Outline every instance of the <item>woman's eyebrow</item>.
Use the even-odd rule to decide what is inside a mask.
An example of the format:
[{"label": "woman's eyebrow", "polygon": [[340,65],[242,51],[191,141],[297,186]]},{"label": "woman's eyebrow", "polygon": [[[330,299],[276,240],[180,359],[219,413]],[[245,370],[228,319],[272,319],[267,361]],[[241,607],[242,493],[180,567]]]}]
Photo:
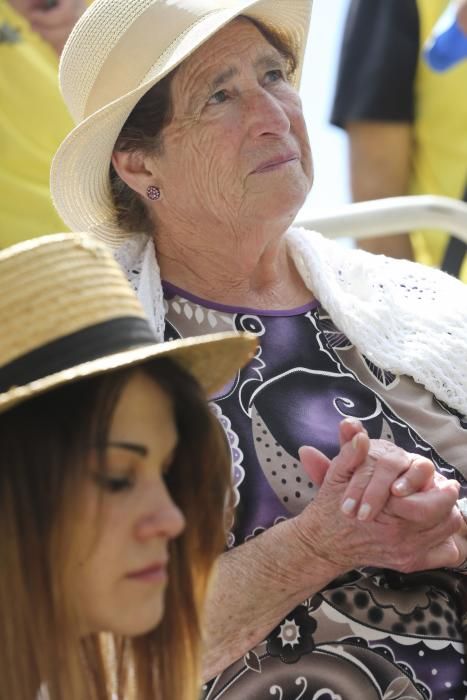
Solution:
[{"label": "woman's eyebrow", "polygon": [[285,58],[278,52],[274,50],[274,53],[270,52],[264,54],[259,57],[255,62],[255,68],[272,68],[283,67],[285,62]]},{"label": "woman's eyebrow", "polygon": [[100,449],[115,448],[128,450],[129,451],[135,453],[139,456],[143,457],[147,457],[149,452],[148,447],[142,444],[123,441],[112,441],[103,444],[99,446]]},{"label": "woman's eyebrow", "polygon": [[239,72],[238,68],[230,67],[218,74],[211,80],[209,82],[209,86],[212,91],[214,91],[226,82],[237,75]]},{"label": "woman's eyebrow", "polygon": [[[263,54],[255,61],[254,66],[255,68],[268,67],[275,67],[282,66],[284,62],[284,59],[281,54],[274,50]],[[213,79],[209,81],[209,86],[212,91],[214,91],[232,78],[239,74],[239,69],[232,66],[215,75]]]}]

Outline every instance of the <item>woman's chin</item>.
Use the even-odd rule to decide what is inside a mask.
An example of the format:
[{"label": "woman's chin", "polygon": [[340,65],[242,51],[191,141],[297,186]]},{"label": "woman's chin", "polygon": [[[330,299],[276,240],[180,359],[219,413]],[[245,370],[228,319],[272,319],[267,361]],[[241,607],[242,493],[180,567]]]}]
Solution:
[{"label": "woman's chin", "polygon": [[278,221],[282,221],[292,223],[303,206],[306,200],[310,190],[308,183],[297,182],[297,183],[283,183],[278,183],[277,188],[271,188],[266,192],[261,193],[257,198],[257,202],[255,207],[255,211],[260,214],[260,218],[262,222],[270,220],[273,223]]},{"label": "woman's chin", "polygon": [[127,608],[123,616],[121,609],[117,610],[114,615],[108,615],[105,620],[94,621],[85,625],[83,629],[86,629],[86,634],[107,633],[127,637],[136,637],[144,635],[148,633],[158,626],[161,621],[164,614],[164,604],[159,603],[150,607],[146,605],[139,609],[131,609]]},{"label": "woman's chin", "polygon": [[144,635],[148,633],[158,626],[162,619],[164,613],[164,609],[161,605],[157,610],[144,611],[129,618],[126,623],[118,625],[118,630],[113,630],[114,633],[120,635],[130,637],[136,637]]},{"label": "woman's chin", "polygon": [[280,222],[287,228],[292,225],[300,210],[303,206],[306,200],[306,196],[299,196],[294,197],[289,197],[287,201],[282,202],[271,199],[270,205],[267,212],[262,219],[262,221],[269,221],[273,225]]}]

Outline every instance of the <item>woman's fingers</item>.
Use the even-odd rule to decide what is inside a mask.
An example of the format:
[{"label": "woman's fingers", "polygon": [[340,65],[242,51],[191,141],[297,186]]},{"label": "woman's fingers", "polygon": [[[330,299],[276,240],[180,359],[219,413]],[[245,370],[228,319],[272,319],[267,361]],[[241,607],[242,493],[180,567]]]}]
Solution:
[{"label": "woman's fingers", "polygon": [[[383,509],[392,495],[405,497],[420,492],[426,491],[433,486],[435,468],[432,462],[423,456],[407,453],[388,442],[389,450],[385,453],[375,452],[370,446],[369,459],[375,460],[373,467],[374,473],[363,491],[361,498],[361,504],[357,513],[357,517],[362,520],[375,518]],[[359,473],[357,472],[354,477],[358,484]]]},{"label": "woman's fingers", "polygon": [[[422,529],[428,529],[445,520],[450,514],[456,503],[459,493],[459,484],[456,480],[436,479],[434,487],[427,491],[422,491],[403,498],[392,497],[385,508],[385,512],[390,515],[416,524]],[[462,517],[456,506],[455,510],[460,525]]]},{"label": "woman's fingers", "polygon": [[[391,568],[407,573],[437,567],[456,567],[467,557],[467,541],[459,536],[461,526],[467,530],[456,504],[460,485],[436,473],[433,464],[426,458],[408,453],[389,442],[381,440],[370,440],[360,426],[347,421],[340,428],[341,448],[338,455],[331,461],[319,451],[307,446],[299,450],[302,463],[312,479],[321,486],[318,496],[299,516],[313,543],[313,550],[341,570],[367,565]],[[339,502],[344,513],[350,500],[354,515],[358,512],[360,505],[367,503],[371,509],[361,518],[347,518],[335,509]]]},{"label": "woman's fingers", "polygon": [[361,520],[372,520],[380,513],[391,494],[391,489],[395,481],[410,468],[410,455],[390,442],[382,440],[371,440],[367,458],[355,471],[350,480],[344,495],[341,508],[346,515],[356,517]]},{"label": "woman's fingers", "polygon": [[[435,479],[433,488],[403,498],[391,496],[383,511],[375,519],[365,520],[345,517],[339,509],[347,484],[341,480],[347,477],[354,454],[347,443],[331,464],[317,496],[297,517],[305,542],[309,542],[311,553],[340,572],[364,566],[373,566],[391,568],[406,573],[441,566],[458,566],[461,558],[457,537],[462,527],[466,528],[456,503],[458,495],[458,483],[443,479]],[[359,434],[357,443],[363,439]],[[454,537],[454,541],[447,541]]]},{"label": "woman's fingers", "polygon": [[314,484],[320,486],[328,475],[335,484],[346,486],[341,503],[341,512],[350,517],[356,517],[362,521],[375,519],[385,507],[392,496],[404,497],[433,488],[435,471],[433,463],[424,457],[406,452],[392,443],[384,440],[370,440],[361,423],[353,420],[343,420],[339,428],[340,452],[332,461],[317,449],[310,446],[300,447],[299,454],[303,467]]},{"label": "woman's fingers", "polygon": [[428,550],[426,554],[426,564],[425,569],[454,568],[459,565],[460,557],[458,548],[453,537],[452,537],[439,545]]},{"label": "woman's fingers", "polygon": [[372,520],[382,511],[392,494],[400,496],[407,496],[418,491],[426,490],[433,485],[434,465],[426,458],[408,453],[394,444],[384,440],[371,440],[368,458],[355,472],[350,481],[343,498],[342,509],[345,514],[363,520]]},{"label": "woman's fingers", "polygon": [[341,449],[347,442],[351,442],[355,435],[362,433],[367,433],[360,421],[353,419],[344,419],[339,426],[339,442]]},{"label": "woman's fingers", "polygon": [[435,473],[435,468],[433,462],[423,456],[416,454],[411,454],[410,464],[408,470],[399,478],[393,484],[391,490],[392,494],[396,496],[404,497],[420,491],[426,490],[432,487]]},{"label": "woman's fingers", "polygon": [[465,527],[462,527],[450,537],[428,549],[426,556],[426,568],[430,569],[447,567],[450,568],[457,568],[462,567],[463,571],[466,565],[467,559],[467,540],[465,534]]},{"label": "woman's fingers", "polygon": [[[315,486],[321,486],[331,463],[330,459],[320,451],[311,446],[304,446],[299,449],[299,457],[302,465],[308,476]],[[351,443],[357,434],[367,434],[360,421],[345,419],[340,423],[339,430],[339,438],[341,449],[347,443]],[[352,464],[354,465],[351,469],[356,467],[355,458],[353,454]]]},{"label": "woman's fingers", "polygon": [[395,553],[395,568],[406,573],[437,568],[458,566],[461,559],[460,551],[456,537],[459,527],[459,514],[454,506],[442,521],[438,522],[434,527],[421,530],[414,529],[414,524],[407,521],[404,534]]},{"label": "woman's fingers", "polygon": [[300,461],[303,468],[314,485],[318,487],[322,485],[330,464],[331,460],[320,451],[312,446],[302,446],[298,451]]},{"label": "woman's fingers", "polygon": [[370,446],[370,441],[365,430],[354,435],[351,441],[344,444],[338,454],[332,461],[328,471],[327,480],[334,485],[346,485],[352,477],[355,472],[367,459]]}]

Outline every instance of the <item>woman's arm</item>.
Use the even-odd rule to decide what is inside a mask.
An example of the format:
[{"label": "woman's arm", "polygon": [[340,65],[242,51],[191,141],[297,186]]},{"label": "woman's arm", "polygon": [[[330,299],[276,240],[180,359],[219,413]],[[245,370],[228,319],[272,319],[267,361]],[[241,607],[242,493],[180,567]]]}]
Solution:
[{"label": "woman's arm", "polygon": [[206,637],[204,661],[204,679],[209,680],[260,643],[287,613],[307,598],[320,590],[340,573],[339,566],[311,555],[310,551],[297,536],[296,525],[293,519],[278,524],[255,538],[222,555],[219,561],[215,579],[208,600],[205,622]]}]

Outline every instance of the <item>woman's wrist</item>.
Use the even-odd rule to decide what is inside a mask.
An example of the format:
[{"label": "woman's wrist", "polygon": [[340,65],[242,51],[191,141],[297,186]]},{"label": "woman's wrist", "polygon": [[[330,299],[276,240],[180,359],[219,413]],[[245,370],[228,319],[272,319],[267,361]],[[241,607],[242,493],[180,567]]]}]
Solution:
[{"label": "woman's wrist", "polygon": [[291,550],[291,556],[296,564],[295,576],[300,576],[299,581],[304,591],[309,590],[310,586],[319,590],[333,580],[344,573],[344,568],[325,554],[325,546],[321,541],[320,528],[316,528],[310,527],[309,505],[302,513],[287,521],[287,541]]}]

